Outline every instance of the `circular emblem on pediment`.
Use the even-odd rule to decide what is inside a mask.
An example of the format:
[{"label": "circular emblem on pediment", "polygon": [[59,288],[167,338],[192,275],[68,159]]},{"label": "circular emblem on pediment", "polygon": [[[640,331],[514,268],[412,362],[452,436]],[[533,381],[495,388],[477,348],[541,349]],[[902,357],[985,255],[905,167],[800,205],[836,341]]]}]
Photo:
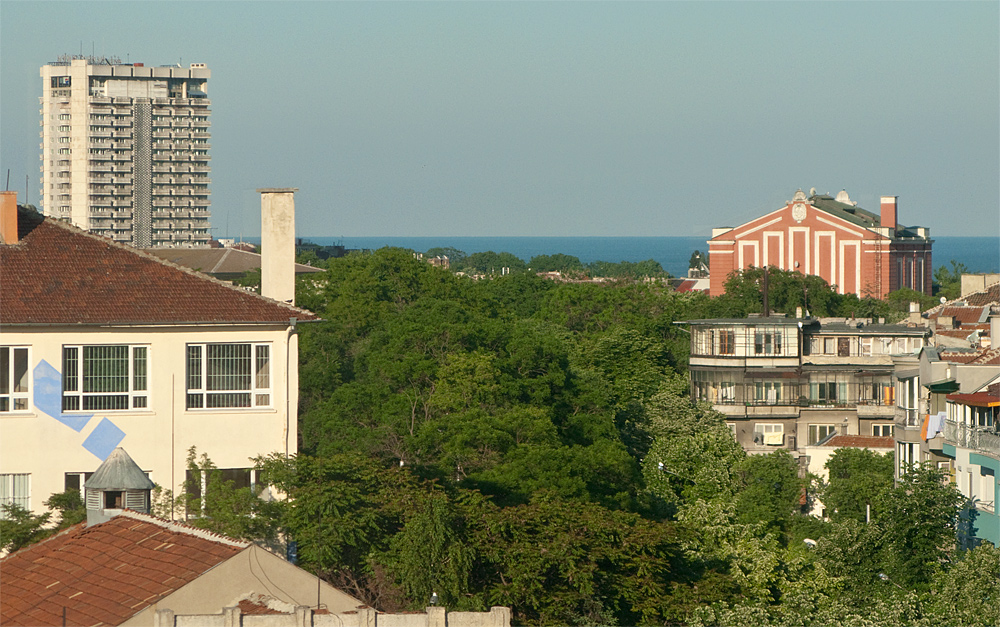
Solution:
[{"label": "circular emblem on pediment", "polygon": [[806,217],[807,211],[805,203],[795,203],[792,208],[792,217],[798,222],[800,222]]}]

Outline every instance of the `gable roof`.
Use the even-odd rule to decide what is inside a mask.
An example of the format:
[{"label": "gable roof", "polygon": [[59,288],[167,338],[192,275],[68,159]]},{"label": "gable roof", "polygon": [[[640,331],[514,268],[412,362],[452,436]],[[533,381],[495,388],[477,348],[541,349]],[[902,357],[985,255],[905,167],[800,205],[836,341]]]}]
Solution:
[{"label": "gable roof", "polygon": [[101,325],[109,324],[146,325],[189,323],[287,324],[291,317],[304,321],[319,319],[311,312],[240,289],[65,223],[19,207],[19,240],[17,244],[0,245],[0,277],[3,293],[0,303],[0,325],[68,324]]},{"label": "gable roof", "polygon": [[[197,270],[206,274],[225,279],[240,277],[246,273],[261,268],[262,256],[258,253],[232,248],[149,248],[142,251],[183,267]],[[324,272],[321,268],[295,263],[295,275]]]},{"label": "gable roof", "polygon": [[88,527],[81,523],[45,540],[0,559],[4,591],[0,599],[0,625],[61,625],[63,608],[67,608],[66,625],[117,625],[241,552],[251,545],[199,529],[126,510],[108,521]]}]

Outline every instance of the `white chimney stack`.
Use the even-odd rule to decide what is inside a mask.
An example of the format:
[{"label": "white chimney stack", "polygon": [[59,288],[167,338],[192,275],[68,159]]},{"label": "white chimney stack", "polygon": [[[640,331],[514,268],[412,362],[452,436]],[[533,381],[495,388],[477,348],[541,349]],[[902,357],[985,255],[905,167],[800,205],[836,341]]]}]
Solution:
[{"label": "white chimney stack", "polygon": [[257,190],[261,195],[261,242],[262,246],[261,273],[261,295],[276,300],[294,304],[295,294],[295,276],[294,272],[295,254],[295,219],[294,194],[298,188],[262,188]]}]

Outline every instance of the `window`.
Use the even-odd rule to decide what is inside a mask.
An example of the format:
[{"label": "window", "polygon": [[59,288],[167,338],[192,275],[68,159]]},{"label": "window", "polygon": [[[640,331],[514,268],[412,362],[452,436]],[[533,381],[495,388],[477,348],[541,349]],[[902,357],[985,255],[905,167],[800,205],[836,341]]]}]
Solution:
[{"label": "window", "polygon": [[781,391],[782,385],[780,381],[757,381],[755,384],[755,393],[754,397],[756,402],[771,404],[775,404],[781,401]]},{"label": "window", "polygon": [[852,402],[849,394],[848,385],[850,374],[814,373],[810,376],[810,389],[809,400],[815,403],[833,405]]},{"label": "window", "polygon": [[754,426],[754,443],[772,446],[779,446],[783,444],[783,424],[763,424],[759,423]]},{"label": "window", "polygon": [[[30,474],[0,474],[0,506],[7,505],[16,505],[30,511]],[[0,507],[0,518],[6,518],[6,513]]]},{"label": "window", "polygon": [[759,331],[755,333],[755,354],[774,354],[779,355],[782,353],[781,346],[781,333],[776,331]]},{"label": "window", "polygon": [[872,424],[872,435],[882,437],[893,437],[893,424]]},{"label": "window", "polygon": [[85,499],[84,488],[85,483],[93,474],[93,472],[70,472],[65,474],[64,485],[65,491],[75,490],[80,493],[81,499]]},{"label": "window", "polygon": [[148,408],[148,346],[97,345],[93,346],[63,346],[63,411],[93,411],[143,409]]},{"label": "window", "polygon": [[50,80],[50,87],[52,88],[71,87],[71,76],[53,76]]},{"label": "window", "polygon": [[29,364],[28,347],[0,347],[0,413],[15,411],[28,411],[29,383]]},{"label": "window", "polygon": [[841,357],[849,357],[851,354],[850,346],[851,344],[851,337],[838,337],[837,340],[837,355]]},{"label": "window", "polygon": [[831,435],[836,434],[836,426],[832,424],[810,424],[808,427],[808,444],[813,445],[822,441]]},{"label": "window", "polygon": [[67,113],[60,113],[58,117],[59,120],[70,120],[71,118],[71,114]]},{"label": "window", "polygon": [[719,354],[728,354],[730,355],[735,353],[735,332],[731,330],[721,330],[719,333]]},{"label": "window", "polygon": [[187,409],[271,407],[270,344],[240,344],[188,344],[187,349],[187,398],[186,405]]}]

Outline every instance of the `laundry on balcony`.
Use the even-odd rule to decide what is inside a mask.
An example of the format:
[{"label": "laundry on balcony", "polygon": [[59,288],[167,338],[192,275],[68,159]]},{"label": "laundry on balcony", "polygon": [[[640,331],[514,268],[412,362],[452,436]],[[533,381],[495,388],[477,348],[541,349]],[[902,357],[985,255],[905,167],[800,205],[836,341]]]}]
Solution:
[{"label": "laundry on balcony", "polygon": [[764,445],[771,445],[780,446],[783,442],[783,433],[779,432],[769,432],[764,434]]},{"label": "laundry on balcony", "polygon": [[921,435],[923,440],[928,441],[938,434],[943,432],[943,427],[946,414],[945,412],[939,412],[939,413],[926,415],[923,422]]}]

